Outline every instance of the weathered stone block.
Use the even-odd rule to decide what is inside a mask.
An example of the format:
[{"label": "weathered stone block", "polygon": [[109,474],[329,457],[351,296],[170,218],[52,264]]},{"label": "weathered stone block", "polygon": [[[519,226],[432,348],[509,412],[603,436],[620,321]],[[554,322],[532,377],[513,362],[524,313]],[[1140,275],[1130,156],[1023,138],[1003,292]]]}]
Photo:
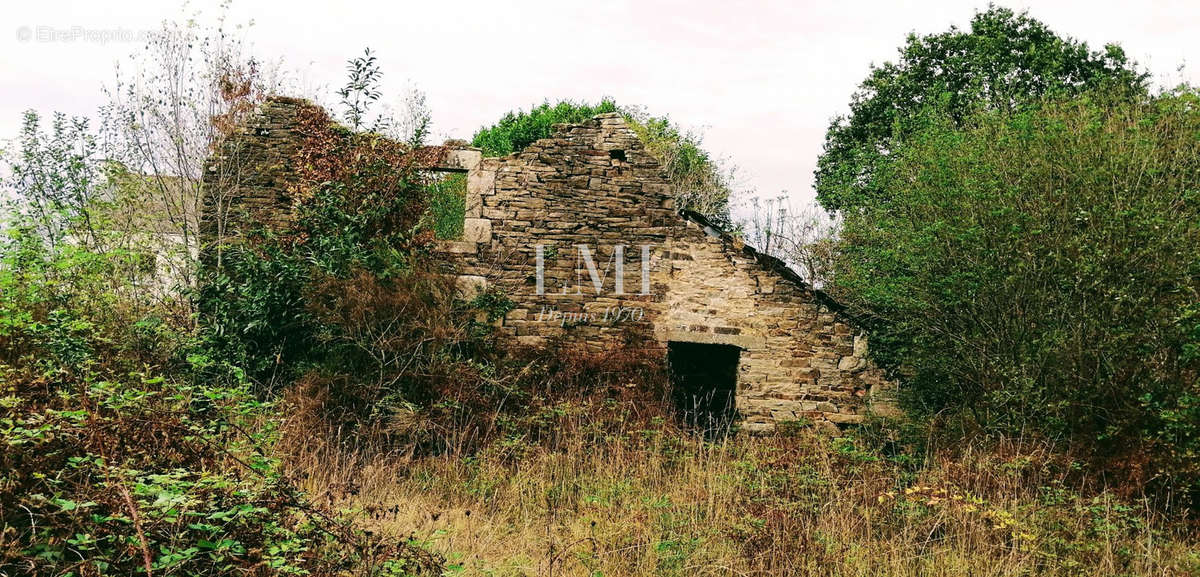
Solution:
[{"label": "weathered stone block", "polygon": [[477,246],[474,242],[458,241],[439,241],[433,245],[433,251],[446,254],[475,254],[477,251]]},{"label": "weathered stone block", "polygon": [[461,298],[470,299],[487,290],[488,286],[488,282],[485,277],[473,275],[461,275],[456,277],[455,282],[455,288]]},{"label": "weathered stone block", "polygon": [[470,243],[487,243],[491,241],[492,235],[492,221],[488,219],[476,218],[467,218],[464,220],[463,241]]},{"label": "weathered stone block", "polygon": [[437,168],[452,170],[471,171],[479,164],[482,158],[482,154],[480,150],[476,149],[468,149],[457,148],[447,151],[442,163]]},{"label": "weathered stone block", "polygon": [[481,168],[468,172],[467,181],[467,187],[468,193],[480,196],[490,196],[496,193],[496,172],[493,170],[487,170]]},{"label": "weathered stone block", "polygon": [[867,363],[865,359],[851,356],[845,356],[839,362],[837,368],[842,371],[856,372],[865,368]]},{"label": "weathered stone block", "polygon": [[825,415],[826,419],[831,422],[838,424],[859,424],[863,422],[865,418],[863,415],[848,413],[830,413]]}]

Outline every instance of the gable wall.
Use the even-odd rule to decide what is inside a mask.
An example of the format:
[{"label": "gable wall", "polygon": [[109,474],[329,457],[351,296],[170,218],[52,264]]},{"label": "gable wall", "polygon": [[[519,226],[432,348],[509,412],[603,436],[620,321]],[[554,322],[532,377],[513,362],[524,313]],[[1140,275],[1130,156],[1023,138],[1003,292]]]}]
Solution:
[{"label": "gable wall", "polygon": [[[860,422],[869,398],[886,396],[890,385],[866,359],[867,341],[845,319],[818,301],[813,292],[768,270],[729,241],[676,214],[668,185],[658,166],[618,114],[600,116],[585,124],[562,127],[555,135],[509,157],[484,160],[473,169],[467,210],[488,221],[490,236],[478,239],[465,271],[478,280],[468,286],[499,286],[516,304],[501,326],[522,343],[536,345],[551,337],[577,338],[598,349],[623,330],[642,330],[660,344],[675,341],[728,344],[740,347],[737,401],[745,429],[768,430],[778,421],[803,419],[841,423]],[[614,294],[613,270],[608,262],[615,244],[625,244],[625,293],[641,291],[641,244],[651,244],[651,296]],[[574,247],[588,244],[599,270],[610,267],[601,292],[597,295]],[[544,295],[535,294],[535,245],[558,248],[545,250]],[[644,312],[640,322],[604,315],[615,307]],[[612,149],[623,150],[626,161],[609,158]]]}]

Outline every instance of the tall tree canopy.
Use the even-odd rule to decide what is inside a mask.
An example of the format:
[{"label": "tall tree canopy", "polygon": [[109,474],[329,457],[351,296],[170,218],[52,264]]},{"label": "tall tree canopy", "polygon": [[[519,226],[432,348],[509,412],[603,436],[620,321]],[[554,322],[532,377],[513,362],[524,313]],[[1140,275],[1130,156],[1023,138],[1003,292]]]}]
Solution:
[{"label": "tall tree canopy", "polygon": [[849,115],[834,119],[828,131],[816,174],[817,200],[829,211],[860,209],[874,202],[882,194],[876,178],[882,164],[891,159],[897,142],[917,130],[923,111],[932,107],[958,125],[975,110],[1016,110],[1024,104],[1052,94],[1078,94],[1107,83],[1144,93],[1148,75],[1140,71],[1119,46],[1110,44],[1102,51],[1093,51],[1084,43],[1063,37],[1027,14],[993,6],[975,15],[967,32],[952,26],[947,32],[925,36],[910,35],[900,51],[900,61],[873,68],[852,98]]}]

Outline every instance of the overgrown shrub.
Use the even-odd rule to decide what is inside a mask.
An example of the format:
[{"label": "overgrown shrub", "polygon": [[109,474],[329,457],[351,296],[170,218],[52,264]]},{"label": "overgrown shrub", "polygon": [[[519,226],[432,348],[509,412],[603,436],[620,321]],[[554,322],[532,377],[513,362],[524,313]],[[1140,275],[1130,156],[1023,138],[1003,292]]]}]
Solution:
[{"label": "overgrown shrub", "polygon": [[301,452],[296,446],[322,449],[326,444],[367,454],[398,452],[411,455],[468,454],[504,438],[518,438],[552,447],[564,433],[562,418],[581,410],[595,412],[593,423],[607,422],[599,414],[613,415],[606,433],[670,416],[663,351],[634,333],[600,351],[563,341],[546,348],[517,349],[492,333],[485,304],[452,301],[453,287],[440,277],[418,277],[402,283],[381,284],[365,274],[324,285],[313,301],[326,332],[322,341],[337,361],[309,371],[285,397],[292,416],[284,450]]},{"label": "overgrown shrub", "polygon": [[464,220],[466,216],[466,189],[467,183],[465,174],[451,174],[440,178],[434,178],[426,186],[426,193],[428,197],[430,226],[434,231],[436,238],[443,240],[456,240],[461,239],[464,229]]},{"label": "overgrown shrub", "polygon": [[482,149],[485,156],[504,156],[522,150],[530,144],[551,135],[553,125],[559,123],[579,123],[599,114],[619,111],[614,101],[606,98],[594,105],[583,102],[576,102],[565,100],[553,105],[547,102],[532,108],[528,112],[520,111],[508,113],[492,126],[480,129],[472,139],[472,145]]},{"label": "overgrown shrub", "polygon": [[121,284],[126,259],[122,252],[101,253],[68,244],[50,248],[32,227],[16,226],[0,249],[0,444],[0,574],[164,574],[215,575],[235,572],[251,574],[393,574],[436,569],[438,559],[408,544],[377,542],[313,505],[284,478],[269,452],[273,437],[274,408],[255,399],[245,381],[211,381],[204,373],[212,361],[196,353],[188,329],[168,322],[139,302],[139,292]]},{"label": "overgrown shrub", "polygon": [[702,146],[702,136],[699,132],[682,130],[666,116],[655,117],[642,112],[626,111],[626,119],[646,148],[662,165],[672,189],[677,208],[695,211],[703,215],[715,224],[727,228],[732,226],[729,203],[735,187],[734,169],[727,164],[709,154]]},{"label": "overgrown shrub", "polygon": [[[289,337],[314,329],[299,300],[302,269],[262,256],[301,239],[276,235],[272,242],[240,245],[228,261],[235,273],[262,281],[248,286],[230,282],[204,286],[210,299],[224,292],[237,298],[206,302],[221,318],[245,320],[198,342],[191,316],[181,313],[178,295],[166,293],[145,258],[168,252],[173,243],[115,220],[114,208],[152,205],[156,199],[142,186],[124,187],[89,154],[87,125],[56,123],[49,138],[29,121],[13,180],[2,183],[14,193],[0,246],[0,444],[0,573],[8,575],[223,574],[406,575],[438,571],[442,561],[408,542],[375,538],[349,526],[337,512],[315,505],[285,476],[272,452],[279,416],[245,377],[244,362],[252,371],[277,369],[267,358],[300,356]],[[385,235],[394,225],[387,219],[367,220]],[[369,183],[386,194],[382,180]],[[336,270],[336,261],[325,261],[325,269]]]},{"label": "overgrown shrub", "polygon": [[220,254],[220,259],[211,258],[201,274],[203,280],[198,296],[204,334],[215,356],[243,366],[262,391],[273,391],[330,357],[317,336],[323,330],[308,308],[309,290],[327,279],[345,279],[363,271],[382,280],[412,274],[412,259],[433,239],[433,232],[420,225],[428,203],[407,146],[374,134],[357,134],[337,125],[319,107],[304,108],[305,145],[297,152],[297,165],[304,167],[298,202],[286,222],[267,225],[247,222],[245,234],[211,250]]},{"label": "overgrown shrub", "polygon": [[1026,111],[984,113],[957,129],[936,115],[902,147],[878,181],[885,201],[847,216],[843,233],[844,259],[836,277],[842,295],[878,320],[872,347],[879,358],[905,376],[909,405],[923,414],[957,411],[992,429],[1042,433],[1102,461],[1136,484],[1200,488],[1200,433],[1197,409],[1200,387],[1196,304],[1200,298],[1200,100],[1194,91],[1182,90],[1151,99],[1097,92],[1076,100],[1049,99]]}]

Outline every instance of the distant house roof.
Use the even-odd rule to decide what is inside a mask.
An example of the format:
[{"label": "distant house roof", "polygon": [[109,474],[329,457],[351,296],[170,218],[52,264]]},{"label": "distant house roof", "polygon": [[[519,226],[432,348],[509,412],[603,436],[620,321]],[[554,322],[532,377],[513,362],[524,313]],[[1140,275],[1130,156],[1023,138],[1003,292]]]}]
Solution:
[{"label": "distant house roof", "polygon": [[130,170],[122,165],[113,164],[108,172],[109,183],[114,191],[106,214],[113,220],[112,226],[124,230],[170,234],[180,233],[185,224],[193,234],[198,231],[200,208],[200,196],[194,185],[181,177],[169,175],[148,175]]}]

